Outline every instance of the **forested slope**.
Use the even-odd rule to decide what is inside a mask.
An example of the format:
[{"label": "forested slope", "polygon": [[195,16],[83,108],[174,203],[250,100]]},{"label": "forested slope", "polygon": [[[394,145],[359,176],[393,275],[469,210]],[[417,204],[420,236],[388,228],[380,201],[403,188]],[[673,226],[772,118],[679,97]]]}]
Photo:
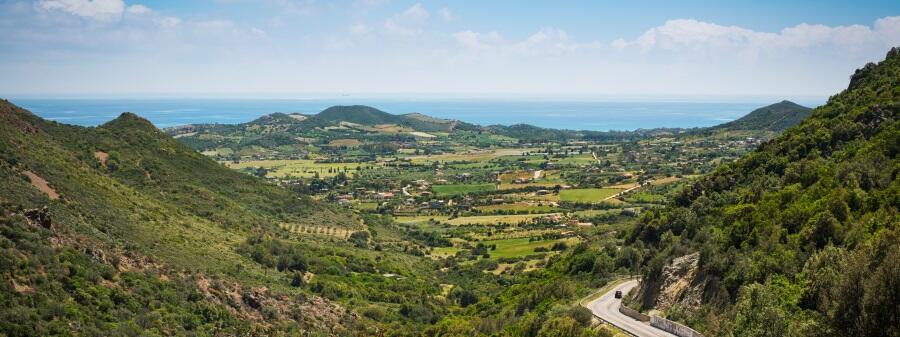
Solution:
[{"label": "forested slope", "polygon": [[668,312],[670,317],[681,319],[712,335],[759,336],[900,336],[900,239],[898,211],[900,204],[900,161],[897,157],[900,147],[900,50],[894,48],[880,64],[869,64],[853,73],[849,87],[812,112],[809,118],[740,160],[724,166],[683,190],[668,209],[645,214],[629,241],[645,248],[649,256],[640,300],[646,309],[658,305],[660,286],[666,282],[662,267],[676,257],[700,251],[699,268],[688,286],[700,289],[701,297],[692,299],[688,293]]}]

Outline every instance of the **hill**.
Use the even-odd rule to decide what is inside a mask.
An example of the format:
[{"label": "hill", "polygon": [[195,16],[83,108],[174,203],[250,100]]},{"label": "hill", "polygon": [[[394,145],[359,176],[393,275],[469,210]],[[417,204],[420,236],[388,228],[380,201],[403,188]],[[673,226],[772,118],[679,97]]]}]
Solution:
[{"label": "hill", "polygon": [[[173,139],[139,116],[127,112],[102,126],[87,128],[46,121],[5,101],[0,101],[0,256],[4,295],[0,299],[0,332],[7,336],[50,335],[193,335],[295,335],[302,331],[330,335],[383,328],[387,324],[413,324],[402,316],[383,315],[376,323],[346,307],[348,297],[377,309],[387,300],[391,306],[425,289],[437,293],[440,287],[422,281],[434,267],[429,260],[389,248],[377,252],[361,247],[368,244],[350,233],[369,233],[358,218],[349,213],[296,192],[229,169]],[[370,280],[384,270],[405,276],[406,289]],[[295,234],[292,228],[307,228],[306,234]],[[382,228],[382,236],[393,232]]]},{"label": "hill", "polygon": [[[639,303],[646,309],[664,310],[671,318],[683,320],[711,335],[762,336],[895,336],[900,335],[900,284],[900,214],[900,182],[896,179],[900,171],[900,89],[900,50],[894,47],[880,64],[869,64],[853,73],[848,89],[830,98],[827,104],[813,110],[809,118],[734,163],[725,165],[682,190],[666,210],[645,213],[629,239],[635,246],[644,247],[646,268]],[[698,259],[689,258],[695,252]]]},{"label": "hill", "polygon": [[712,127],[711,130],[755,130],[780,132],[798,124],[811,114],[812,109],[786,100],[781,102],[770,105],[757,109],[742,117],[736,120]]},{"label": "hill", "polygon": [[372,107],[361,105],[354,105],[352,106],[333,106],[326,109],[317,114],[317,117],[330,122],[347,122],[364,125],[391,124],[397,124],[404,119],[400,116],[391,114]]}]

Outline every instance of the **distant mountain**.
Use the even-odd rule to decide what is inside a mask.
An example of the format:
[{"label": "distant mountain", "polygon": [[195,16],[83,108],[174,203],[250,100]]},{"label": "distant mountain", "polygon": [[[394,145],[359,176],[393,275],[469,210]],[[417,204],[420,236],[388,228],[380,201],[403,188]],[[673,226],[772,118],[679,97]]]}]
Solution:
[{"label": "distant mountain", "polygon": [[712,127],[711,130],[742,130],[769,131],[780,132],[800,123],[811,114],[812,109],[795,103],[790,101],[784,100],[784,101],[763,107],[755,110],[744,116],[739,119]]},{"label": "distant mountain", "polygon": [[315,116],[323,120],[334,122],[347,122],[364,125],[393,124],[399,124],[404,120],[402,116],[391,114],[369,106],[361,105],[353,105],[351,106],[332,106],[322,111]]},{"label": "distant mountain", "polygon": [[416,131],[427,132],[450,132],[458,129],[473,130],[478,129],[478,126],[454,120],[442,119],[436,118],[419,113],[413,113],[401,115],[394,115],[369,106],[361,105],[354,105],[350,106],[333,106],[326,109],[314,116],[320,119],[336,123],[347,122],[369,126],[392,124],[410,128]]},{"label": "distant mountain", "polygon": [[608,141],[628,141],[660,136],[695,135],[705,136],[724,131],[742,131],[759,132],[761,137],[770,137],[799,122],[809,115],[811,109],[785,101],[755,110],[738,120],[713,127],[688,129],[674,128],[641,129],[632,131],[601,131],[556,129],[524,124],[482,126],[457,120],[437,118],[420,113],[396,115],[366,105],[333,106],[313,115],[276,113],[263,116],[250,122],[238,124],[198,124],[167,128],[166,132],[198,151],[214,151],[219,159],[232,159],[242,156],[259,156],[296,157],[309,155],[309,149],[305,146],[327,147],[331,144],[341,144],[344,139],[355,139],[385,151],[377,154],[389,154],[389,148],[408,146],[416,141],[416,137],[432,140],[441,135],[475,146],[493,146],[501,142],[506,145],[525,143],[565,142],[575,140]]}]

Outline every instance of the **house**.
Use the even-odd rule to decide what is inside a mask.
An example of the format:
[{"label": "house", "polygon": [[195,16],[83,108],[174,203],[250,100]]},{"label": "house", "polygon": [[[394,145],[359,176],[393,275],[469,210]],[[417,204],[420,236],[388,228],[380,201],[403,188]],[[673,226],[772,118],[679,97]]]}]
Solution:
[{"label": "house", "polygon": [[638,214],[638,211],[634,208],[624,208],[621,212],[622,215],[629,216],[634,216]]}]

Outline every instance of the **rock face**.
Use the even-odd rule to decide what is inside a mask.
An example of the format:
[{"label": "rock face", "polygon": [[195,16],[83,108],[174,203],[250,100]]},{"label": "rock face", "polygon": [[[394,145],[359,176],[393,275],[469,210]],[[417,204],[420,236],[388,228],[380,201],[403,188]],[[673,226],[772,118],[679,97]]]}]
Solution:
[{"label": "rock face", "polygon": [[694,253],[676,258],[663,267],[658,282],[642,284],[638,296],[644,309],[650,309],[664,312],[677,305],[686,308],[698,308],[701,304],[704,286],[702,278],[698,277],[699,253]]},{"label": "rock face", "polygon": [[680,303],[690,307],[696,307],[700,305],[703,287],[696,279],[699,261],[699,253],[695,253],[677,258],[663,268],[662,273],[662,281],[660,285],[655,307],[659,310],[667,310],[676,304]]}]

